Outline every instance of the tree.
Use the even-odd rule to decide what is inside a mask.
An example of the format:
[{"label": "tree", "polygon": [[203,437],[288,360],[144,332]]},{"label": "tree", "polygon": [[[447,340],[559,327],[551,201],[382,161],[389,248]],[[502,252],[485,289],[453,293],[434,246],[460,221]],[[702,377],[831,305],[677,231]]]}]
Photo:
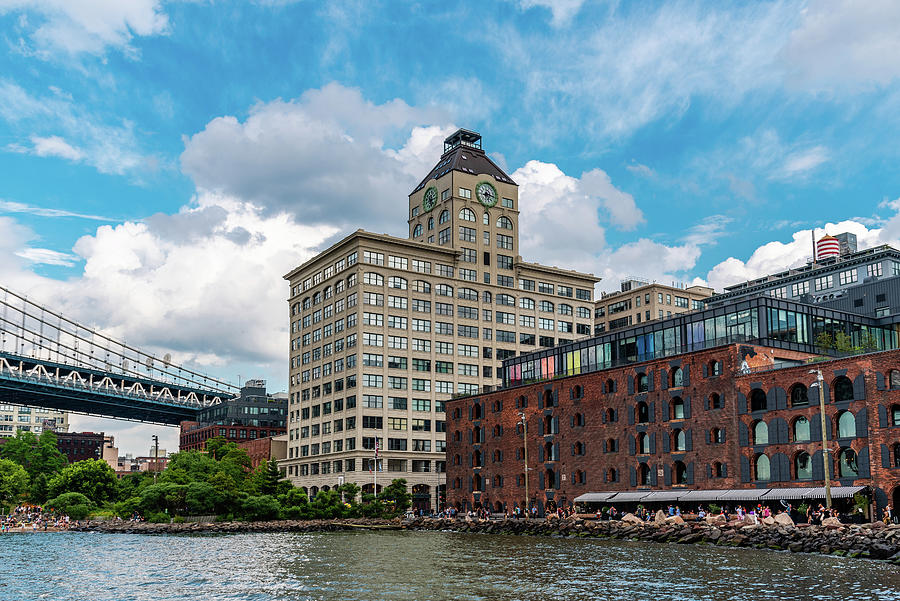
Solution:
[{"label": "tree", "polygon": [[394,479],[389,486],[385,487],[378,497],[388,505],[393,505],[394,512],[401,513],[411,506],[411,496],[407,489],[407,480],[402,479]]},{"label": "tree", "polygon": [[93,503],[85,495],[75,492],[68,492],[62,494],[55,498],[48,501],[45,505],[50,508],[60,512],[74,519],[81,519],[85,518],[93,507]]},{"label": "tree", "polygon": [[282,482],[282,475],[275,459],[271,459],[262,463],[254,473],[255,488],[260,494],[269,495],[278,495],[286,490],[284,485],[293,486],[286,482]]},{"label": "tree", "polygon": [[32,501],[40,503],[46,500],[48,492],[47,488],[49,479],[60,471],[67,463],[67,458],[57,449],[57,438],[55,433],[49,430],[44,431],[39,438],[33,433],[20,430],[0,448],[0,457],[13,461],[25,469],[29,477],[31,484],[29,496]]},{"label": "tree", "polygon": [[19,499],[26,491],[29,483],[29,477],[27,472],[24,467],[14,461],[7,459],[0,459],[0,503],[13,503]]},{"label": "tree", "polygon": [[60,473],[52,477],[48,485],[48,495],[53,498],[67,492],[79,492],[83,494],[96,504],[100,504],[106,501],[114,499],[117,489],[117,485],[115,473],[105,461],[98,459],[91,459],[77,462],[64,468]]}]

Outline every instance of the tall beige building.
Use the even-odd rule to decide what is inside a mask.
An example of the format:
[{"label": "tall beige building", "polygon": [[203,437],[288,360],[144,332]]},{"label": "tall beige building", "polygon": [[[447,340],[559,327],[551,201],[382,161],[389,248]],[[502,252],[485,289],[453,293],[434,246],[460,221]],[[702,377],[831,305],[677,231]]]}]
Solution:
[{"label": "tall beige building", "polygon": [[0,438],[6,438],[14,436],[17,430],[31,431],[39,436],[45,428],[60,432],[68,432],[68,414],[50,409],[9,404],[0,404]]},{"label": "tall beige building", "polygon": [[[502,358],[591,335],[595,276],[524,261],[518,253],[518,185],[484,154],[479,134],[461,129],[446,139],[444,152],[434,168],[409,195],[408,216],[409,240],[358,230],[284,276],[290,283],[289,313],[291,326],[288,455],[281,465],[294,483],[313,492],[333,487],[342,480],[357,483],[370,492],[377,476],[379,490],[395,478],[407,479],[417,508],[434,508],[445,483],[445,401],[455,394],[471,394],[497,386]],[[378,446],[377,473],[374,455]]]},{"label": "tall beige building", "polygon": [[670,286],[657,283],[649,283],[637,280],[628,280],[621,282],[620,291],[604,294],[596,301],[594,316],[594,334],[597,335],[615,330],[704,308],[704,300],[710,297],[715,291],[711,288],[696,285],[687,287]]}]

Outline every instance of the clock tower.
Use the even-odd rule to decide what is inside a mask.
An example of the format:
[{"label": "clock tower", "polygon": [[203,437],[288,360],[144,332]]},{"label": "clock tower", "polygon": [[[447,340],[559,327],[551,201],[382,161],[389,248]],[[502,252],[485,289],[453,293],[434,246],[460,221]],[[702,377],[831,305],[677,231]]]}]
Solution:
[{"label": "clock tower", "polygon": [[481,135],[476,132],[460,129],[445,139],[443,153],[436,165],[409,195],[409,239],[461,250],[462,266],[467,262],[495,270],[499,259],[505,266],[508,257],[518,256],[518,188],[516,183],[486,155],[482,147]]}]

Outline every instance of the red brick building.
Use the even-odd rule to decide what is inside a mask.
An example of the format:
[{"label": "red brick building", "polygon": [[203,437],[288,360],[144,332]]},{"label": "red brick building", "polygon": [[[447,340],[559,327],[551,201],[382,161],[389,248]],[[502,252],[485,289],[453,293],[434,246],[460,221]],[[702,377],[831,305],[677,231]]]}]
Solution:
[{"label": "red brick building", "polygon": [[833,486],[868,486],[878,506],[900,503],[900,370],[900,351],[894,350],[806,364],[809,354],[754,345],[733,344],[580,375],[557,378],[447,402],[447,502],[461,509],[480,505],[504,512],[524,504],[525,491],[522,413],[527,423],[530,504],[542,510],[569,503],[587,492],[634,491],[682,491],[700,489],[768,489],[824,486],[818,389],[812,369],[822,370]]},{"label": "red brick building", "polygon": [[271,436],[242,442],[238,442],[238,446],[246,450],[251,460],[253,469],[255,469],[264,461],[285,459],[287,455],[287,436],[284,434],[279,436]]},{"label": "red brick building", "polygon": [[73,432],[71,433],[63,432],[56,433],[57,439],[57,449],[66,456],[70,464],[79,461],[91,459],[103,459],[103,450],[106,438],[104,433],[83,432],[79,433]]}]

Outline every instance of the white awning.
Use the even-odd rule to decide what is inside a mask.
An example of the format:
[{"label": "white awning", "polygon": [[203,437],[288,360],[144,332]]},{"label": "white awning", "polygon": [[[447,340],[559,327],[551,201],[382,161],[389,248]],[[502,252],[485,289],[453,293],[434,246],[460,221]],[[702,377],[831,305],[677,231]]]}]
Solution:
[{"label": "white awning", "polygon": [[575,503],[590,503],[603,502],[608,500],[616,494],[616,492],[594,492],[590,493],[585,493],[573,499]]},{"label": "white awning", "polygon": [[804,487],[794,487],[790,488],[777,488],[771,489],[763,495],[762,500],[789,500],[804,499],[811,489]]},{"label": "white awning", "polygon": [[676,501],[683,497],[688,491],[682,490],[675,490],[673,491],[651,491],[641,500],[647,502],[661,502]]},{"label": "white awning", "polygon": [[758,501],[769,489],[738,489],[725,491],[719,496],[717,500],[724,501]]},{"label": "white awning", "polygon": [[613,502],[635,502],[643,500],[649,493],[651,491],[642,491],[640,492],[621,492],[617,493],[612,499]]},{"label": "white awning", "polygon": [[679,498],[679,501],[701,502],[716,501],[724,494],[731,491],[724,489],[713,489],[709,490],[694,490],[684,491]]},{"label": "white awning", "polygon": [[[850,487],[840,486],[831,487],[831,494],[832,498],[849,498],[866,489],[866,486],[854,486]],[[825,499],[825,488],[823,487],[807,488],[808,493],[803,497],[806,499]]]}]

